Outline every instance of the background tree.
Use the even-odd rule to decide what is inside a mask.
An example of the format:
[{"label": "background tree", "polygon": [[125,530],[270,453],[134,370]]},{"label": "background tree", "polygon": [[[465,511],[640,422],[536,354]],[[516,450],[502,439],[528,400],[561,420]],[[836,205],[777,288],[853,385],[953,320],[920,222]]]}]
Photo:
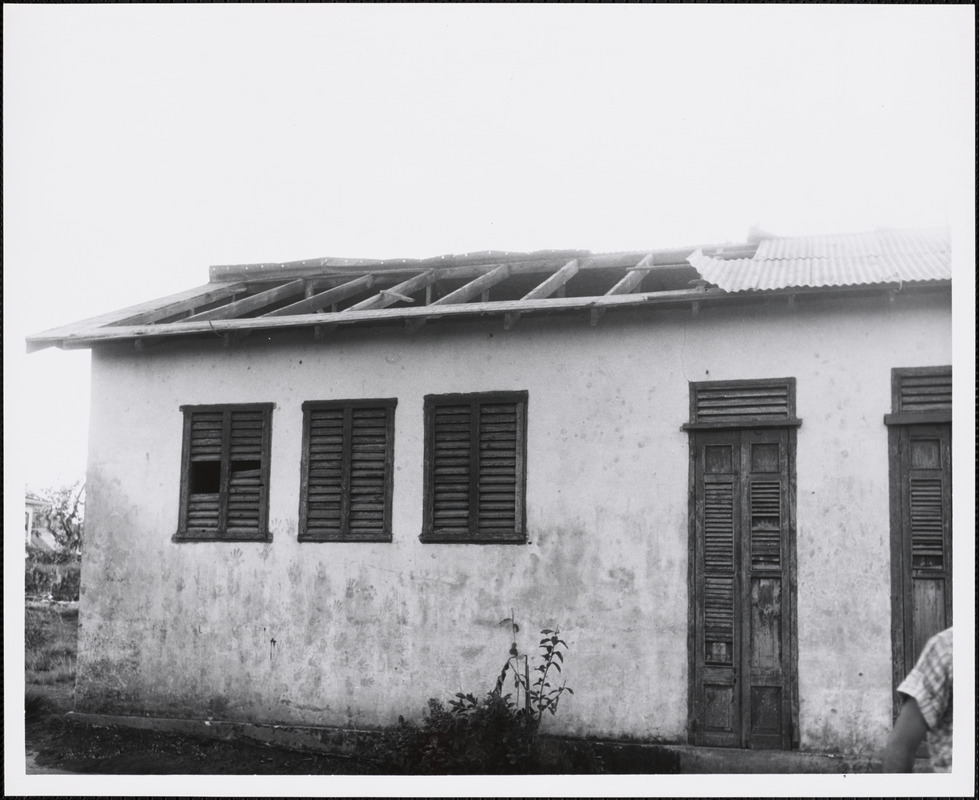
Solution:
[{"label": "background tree", "polygon": [[44,520],[59,546],[66,552],[77,554],[81,552],[83,537],[85,494],[85,485],[81,480],[74,483],[55,488],[49,488],[39,493],[39,497],[46,502],[47,507],[40,515]]}]

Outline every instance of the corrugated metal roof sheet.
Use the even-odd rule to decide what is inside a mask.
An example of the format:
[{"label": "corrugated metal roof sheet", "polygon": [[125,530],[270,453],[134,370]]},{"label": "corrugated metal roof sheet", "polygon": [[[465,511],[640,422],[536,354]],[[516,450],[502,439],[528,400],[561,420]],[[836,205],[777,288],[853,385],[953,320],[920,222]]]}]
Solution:
[{"label": "corrugated metal roof sheet", "polygon": [[753,258],[725,260],[706,256],[699,250],[687,258],[705,280],[728,292],[758,291],[802,287],[828,287],[888,283],[951,280],[950,238],[947,232],[879,230],[871,233],[822,236],[775,238],[762,240]]}]

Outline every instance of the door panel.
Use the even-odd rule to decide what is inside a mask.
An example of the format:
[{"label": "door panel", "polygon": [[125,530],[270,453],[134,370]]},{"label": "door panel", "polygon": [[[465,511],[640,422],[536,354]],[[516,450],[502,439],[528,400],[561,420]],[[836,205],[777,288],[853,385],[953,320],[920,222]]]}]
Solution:
[{"label": "door panel", "polygon": [[902,595],[904,599],[904,656],[902,668],[904,675],[912,669],[925,644],[930,637],[952,625],[951,586],[951,426],[947,424],[907,425],[900,432],[901,533],[903,556]]},{"label": "door panel", "polygon": [[788,430],[764,429],[755,431],[723,431],[699,432],[694,435],[694,562],[695,652],[691,660],[694,671],[693,704],[695,742],[706,745],[739,747],[786,748],[790,747],[790,646],[787,559],[790,533],[788,510]]}]

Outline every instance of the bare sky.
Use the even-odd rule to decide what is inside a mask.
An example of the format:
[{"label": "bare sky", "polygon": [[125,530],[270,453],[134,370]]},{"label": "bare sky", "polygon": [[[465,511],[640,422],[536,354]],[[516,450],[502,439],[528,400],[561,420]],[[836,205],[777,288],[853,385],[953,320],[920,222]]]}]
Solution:
[{"label": "bare sky", "polygon": [[971,122],[971,15],[957,7],[657,6],[6,6],[4,10],[4,311],[6,367],[15,369],[29,397],[15,420],[32,444],[20,452],[27,482],[37,487],[83,475],[87,418],[87,352],[23,354],[23,336],[206,282],[208,265],[327,256],[416,257],[490,249],[578,248],[605,251],[743,239],[750,223],[782,235],[946,224],[961,162],[961,135]]},{"label": "bare sky", "polygon": [[16,525],[23,484],[38,488],[84,476],[88,407],[88,351],[24,353],[24,336],[205,283],[208,265],[334,256],[422,257],[454,252],[572,248],[606,251],[741,240],[752,223],[781,235],[952,225],[959,303],[974,301],[974,7],[966,6],[836,5],[549,5],[545,6],[345,5],[5,5],[3,9],[5,487]]}]

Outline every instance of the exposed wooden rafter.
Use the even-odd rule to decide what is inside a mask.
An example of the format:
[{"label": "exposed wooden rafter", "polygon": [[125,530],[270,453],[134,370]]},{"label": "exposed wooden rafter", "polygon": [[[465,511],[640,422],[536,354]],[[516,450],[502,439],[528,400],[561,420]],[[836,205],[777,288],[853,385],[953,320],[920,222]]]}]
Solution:
[{"label": "exposed wooden rafter", "polygon": [[366,310],[378,308],[385,308],[400,300],[411,301],[410,294],[429,286],[439,278],[438,270],[430,269],[377,294],[349,307],[345,312]]},{"label": "exposed wooden rafter", "polygon": [[[315,313],[277,317],[268,316],[227,320],[164,323],[143,325],[89,325],[55,329],[27,340],[31,351],[50,346],[58,346],[67,349],[91,346],[103,342],[191,335],[221,334],[231,330],[275,330],[305,327],[349,325],[354,326],[391,323],[399,321],[409,324],[436,319],[461,319],[469,317],[504,316],[508,313],[559,313],[600,308],[667,308],[679,306],[756,303],[778,298],[782,303],[786,294],[830,296],[886,293],[888,286],[867,285],[826,288],[822,287],[793,288],[791,292],[776,290],[764,293],[764,298],[754,294],[724,292],[720,289],[686,289],[586,297],[551,298],[543,299],[392,308],[319,314]],[[950,283],[940,284],[904,285],[904,292],[951,293]]]},{"label": "exposed wooden rafter", "polygon": [[431,305],[445,305],[457,303],[464,303],[486,290],[509,277],[511,268],[507,265],[501,265],[473,280],[447,295],[432,302]]},{"label": "exposed wooden rafter", "polygon": [[[625,294],[630,294],[639,288],[643,279],[652,268],[653,254],[648,254],[637,264],[628,270],[627,274],[610,289],[606,292],[606,296]],[[592,326],[596,325],[604,314],[606,309],[602,306],[591,309],[590,322]]]},{"label": "exposed wooden rafter", "polygon": [[[572,259],[528,293],[520,300],[525,301],[543,299],[549,297],[568,282],[572,277],[578,273],[580,266],[578,259]],[[511,312],[504,317],[504,327],[508,330],[512,328],[520,318],[520,312]]]},{"label": "exposed wooden rafter", "polygon": [[221,319],[231,319],[246,313],[257,310],[289,297],[303,293],[305,288],[305,282],[300,279],[285,284],[222,306],[187,317],[183,321],[197,321]]},{"label": "exposed wooden rafter", "polygon": [[[487,272],[452,292],[431,302],[427,307],[457,304],[463,304],[477,295],[482,295],[482,302],[488,302],[487,290],[494,285],[507,279],[510,275],[510,267],[506,265],[501,265]],[[407,328],[410,332],[414,332],[423,326],[426,321],[425,317],[408,321]]]},{"label": "exposed wooden rafter", "polygon": [[372,287],[374,282],[374,277],[371,273],[347,282],[333,288],[271,312],[263,316],[270,317],[289,316],[317,312],[335,303],[348,298]]},{"label": "exposed wooden rafter", "polygon": [[173,302],[165,303],[148,310],[122,318],[114,324],[135,325],[153,324],[161,320],[193,310],[197,308],[230,299],[248,290],[246,284],[238,283],[233,285],[210,289],[202,292],[198,292],[189,297]]}]

